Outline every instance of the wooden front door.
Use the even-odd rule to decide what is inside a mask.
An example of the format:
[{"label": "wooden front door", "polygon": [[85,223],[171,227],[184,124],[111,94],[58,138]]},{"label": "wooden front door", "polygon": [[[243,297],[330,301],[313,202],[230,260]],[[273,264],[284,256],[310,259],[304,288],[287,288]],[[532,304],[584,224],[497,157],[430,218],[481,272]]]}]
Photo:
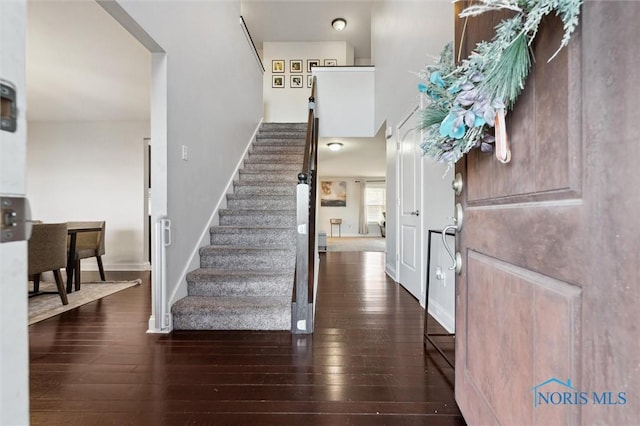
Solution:
[{"label": "wooden front door", "polygon": [[[534,47],[535,59],[525,90],[507,118],[513,161],[503,166],[493,157],[473,151],[455,166],[465,179],[462,194],[455,200],[463,205],[464,220],[456,241],[463,263],[456,290],[456,399],[465,418],[470,425],[635,424],[640,420],[640,258],[640,24],[640,2],[584,2],[580,26],[568,46],[551,63],[546,62],[560,44],[563,23],[554,16],[543,21]],[[470,18],[462,40],[463,20],[456,19],[456,40],[468,54],[478,40],[491,40],[498,15]]]}]

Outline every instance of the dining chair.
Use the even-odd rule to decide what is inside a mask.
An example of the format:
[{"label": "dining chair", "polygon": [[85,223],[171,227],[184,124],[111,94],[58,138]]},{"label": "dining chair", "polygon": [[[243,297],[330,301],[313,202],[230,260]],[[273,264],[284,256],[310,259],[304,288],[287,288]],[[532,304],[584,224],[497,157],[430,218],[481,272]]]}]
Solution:
[{"label": "dining chair", "polygon": [[69,228],[100,228],[100,231],[92,232],[78,232],[76,239],[76,249],[74,257],[75,263],[74,273],[75,289],[79,291],[81,282],[81,274],[80,263],[81,259],[85,259],[95,257],[97,262],[101,280],[106,282],[106,279],[101,256],[105,254],[105,221],[82,221],[80,222],[68,222]]},{"label": "dining chair", "polygon": [[34,288],[33,295],[40,294],[39,288],[41,273],[51,271],[53,272],[57,288],[63,305],[68,305],[68,300],[66,290],[64,286],[60,269],[65,267],[67,262],[67,223],[59,223],[57,224],[33,224],[31,236],[28,243],[28,275],[33,278]]}]

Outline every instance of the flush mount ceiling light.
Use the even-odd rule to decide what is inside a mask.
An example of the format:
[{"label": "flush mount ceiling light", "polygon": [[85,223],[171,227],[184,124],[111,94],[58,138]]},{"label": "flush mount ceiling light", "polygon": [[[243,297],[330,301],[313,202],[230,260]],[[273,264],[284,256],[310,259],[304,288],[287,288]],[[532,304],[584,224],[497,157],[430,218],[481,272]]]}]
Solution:
[{"label": "flush mount ceiling light", "polygon": [[342,143],[336,142],[332,142],[327,144],[330,150],[335,151],[339,151],[343,145]]},{"label": "flush mount ceiling light", "polygon": [[331,24],[333,28],[337,31],[342,31],[346,26],[347,25],[347,21],[343,18],[337,18],[333,20]]}]

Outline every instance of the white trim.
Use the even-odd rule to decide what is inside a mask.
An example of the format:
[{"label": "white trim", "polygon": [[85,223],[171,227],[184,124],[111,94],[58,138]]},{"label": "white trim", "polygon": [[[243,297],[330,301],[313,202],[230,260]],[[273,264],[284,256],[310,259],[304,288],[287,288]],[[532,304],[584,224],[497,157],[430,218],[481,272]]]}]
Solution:
[{"label": "white trim", "polygon": [[396,270],[392,269],[387,263],[385,270],[385,272],[393,281],[397,283],[397,279]]},{"label": "white trim", "polygon": [[261,118],[246,147],[243,154],[237,164],[234,172],[229,179],[225,192],[222,193],[207,222],[203,229],[198,243],[194,248],[180,275],[182,281],[175,288],[173,292],[168,299],[169,306],[173,305],[176,301],[184,297],[177,294],[185,294],[187,285],[186,278],[187,273],[193,269],[193,265],[199,255],[200,248],[210,244],[210,228],[218,224],[218,213],[221,207],[226,206],[226,195],[233,192],[233,183],[239,173],[239,171],[254,141],[263,122],[263,118]]},{"label": "white trim", "polygon": [[430,299],[428,305],[428,313],[444,328],[450,333],[455,333],[455,320],[453,316],[441,305],[437,301]]},{"label": "white trim", "polygon": [[[148,262],[144,262],[142,263],[127,263],[107,264],[103,264],[104,269],[106,272],[111,271],[151,271],[151,264]],[[81,271],[98,271],[98,266],[90,264],[84,267],[81,262]]]}]

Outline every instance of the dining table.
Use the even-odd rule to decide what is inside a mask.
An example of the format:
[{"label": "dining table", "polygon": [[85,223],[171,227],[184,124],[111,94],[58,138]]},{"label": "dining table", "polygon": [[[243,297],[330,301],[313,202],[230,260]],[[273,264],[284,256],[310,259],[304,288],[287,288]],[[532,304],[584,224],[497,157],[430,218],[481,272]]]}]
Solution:
[{"label": "dining table", "polygon": [[[84,232],[100,232],[102,228],[100,227],[91,227],[69,226],[67,230],[69,238],[69,244],[66,269],[67,279],[67,284],[66,289],[67,293],[71,293],[72,291],[74,276],[74,271],[76,264],[76,259],[75,259],[77,235]],[[80,289],[80,283],[76,281],[75,286],[76,291]]]}]

